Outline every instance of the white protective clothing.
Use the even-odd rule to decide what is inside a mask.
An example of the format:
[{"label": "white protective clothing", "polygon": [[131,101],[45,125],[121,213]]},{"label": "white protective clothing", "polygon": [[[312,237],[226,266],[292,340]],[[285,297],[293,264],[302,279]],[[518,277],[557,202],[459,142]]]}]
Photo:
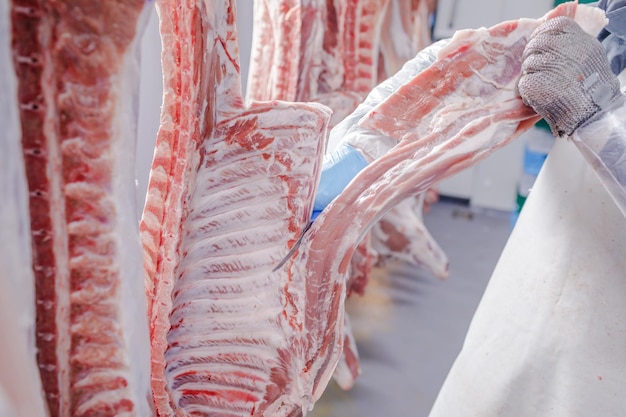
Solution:
[{"label": "white protective clothing", "polygon": [[626,354],[626,220],[591,168],[571,141],[557,140],[539,175],[494,271],[468,331],[464,344],[435,402],[430,417],[486,417],[495,416],[518,417],[567,417],[624,416],[626,411]]}]

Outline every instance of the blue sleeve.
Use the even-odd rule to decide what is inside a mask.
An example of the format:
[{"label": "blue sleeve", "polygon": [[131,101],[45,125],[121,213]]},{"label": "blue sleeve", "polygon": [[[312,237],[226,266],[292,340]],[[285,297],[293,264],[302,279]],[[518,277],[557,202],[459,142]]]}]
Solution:
[{"label": "blue sleeve", "polygon": [[600,0],[596,6],[604,10],[609,21],[607,25],[600,33],[598,37],[606,51],[613,72],[617,75],[626,67],[626,0]]},{"label": "blue sleeve", "polygon": [[368,163],[360,152],[350,145],[344,144],[332,153],[325,156],[320,179],[314,203],[314,210],[312,216],[313,221],[333,199],[340,194],[343,190],[362,169],[366,167]]}]

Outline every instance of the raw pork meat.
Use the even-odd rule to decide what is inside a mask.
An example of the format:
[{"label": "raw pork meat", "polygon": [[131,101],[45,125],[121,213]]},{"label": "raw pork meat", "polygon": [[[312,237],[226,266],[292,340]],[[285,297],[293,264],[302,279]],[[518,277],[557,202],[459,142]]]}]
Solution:
[{"label": "raw pork meat", "polygon": [[208,415],[213,416],[295,416],[305,414],[324,390],[341,352],[345,283],[342,276],[329,277],[319,274],[307,278],[294,268],[292,258],[284,268],[271,272],[293,245],[308,221],[319,173],[330,111],[323,105],[274,101],[243,104],[233,1],[221,0],[183,3],[174,0],[157,2],[163,46],[164,99],[161,123],[141,229],[146,255],[151,339],[153,391],[158,416]]},{"label": "raw pork meat", "polygon": [[[326,103],[333,111],[331,126],[336,124],[352,111],[374,87],[378,78],[381,27],[385,13],[389,13],[389,0],[372,0],[296,1],[276,3],[260,0],[255,2],[253,47],[247,97],[259,99],[310,100]],[[447,258],[425,228],[422,217],[423,195],[399,203],[373,228],[373,238],[365,234],[352,258],[347,288],[348,294],[355,292],[362,294],[374,264],[379,260],[389,257],[398,257],[430,268],[437,277],[447,277]],[[352,373],[354,379],[358,374],[357,353],[352,342],[353,351],[347,355],[354,359],[349,366],[343,359],[338,365],[342,387],[351,387],[354,381],[348,381],[347,375]],[[407,15],[402,29],[414,32],[428,23],[427,19],[411,18]],[[413,14],[433,6],[425,2],[407,3],[404,12]],[[354,337],[347,333],[345,338],[354,342]],[[393,63],[398,63],[401,58],[397,57]],[[413,53],[413,41],[409,53]],[[399,6],[394,4],[396,14]],[[389,43],[386,48],[394,48]],[[379,254],[373,247],[380,249]]]},{"label": "raw pork meat", "polygon": [[[368,1],[348,2],[345,21],[353,24],[344,27],[344,51],[336,55],[339,62],[344,62],[345,72],[343,85],[339,91],[356,94],[358,102],[351,106],[347,106],[337,109],[333,102],[320,100],[335,110],[339,120],[343,120],[365,97],[375,87],[377,80],[395,74],[405,62],[411,59],[423,48],[431,43],[430,33],[429,16],[434,10],[436,2],[432,0],[420,0],[404,1],[393,0],[389,1]],[[422,215],[424,196],[412,196],[394,206],[373,228],[370,246],[365,242],[360,245],[359,252],[368,252],[379,264],[389,257],[402,259],[412,263],[428,267],[437,276],[443,278],[447,277],[447,259],[424,225]],[[385,75],[380,72],[381,64],[379,58],[384,59]],[[360,275],[370,275],[368,270]]]},{"label": "raw pork meat", "polygon": [[0,335],[0,417],[43,417],[47,415],[43,397],[43,392],[36,362],[36,350],[33,342],[35,330],[34,276],[31,265],[32,257],[30,248],[27,191],[23,160],[21,156],[20,134],[16,88],[17,81],[11,61],[10,28],[9,7],[8,2],[0,1],[0,62],[4,63],[0,68],[0,142],[0,224]]},{"label": "raw pork meat", "polygon": [[381,45],[380,50],[381,54],[378,79],[385,79],[400,70],[404,63],[411,59],[420,51],[432,43],[430,19],[436,8],[437,0],[391,0],[384,18],[381,34]]},{"label": "raw pork meat", "polygon": [[324,36],[324,45],[322,66],[316,94],[312,99],[328,106],[334,111],[330,126],[334,126],[354,110],[376,84],[378,80],[378,63],[381,25],[389,0],[333,0],[328,7],[328,21],[334,23],[327,26]]},{"label": "raw pork meat", "polygon": [[328,105],[333,111],[331,127],[350,113],[376,84],[377,76],[381,23],[389,0],[283,0],[276,2],[265,0],[255,0],[254,5],[253,41],[248,82],[247,100],[262,100],[315,101]]},{"label": "raw pork meat", "polygon": [[247,101],[258,100],[310,101],[317,93],[317,80],[321,70],[322,44],[324,40],[326,17],[326,0],[254,0],[253,39],[247,87]]},{"label": "raw pork meat", "polygon": [[[520,70],[522,53],[528,37],[542,20],[521,19],[500,24],[491,28],[458,32],[440,52],[438,60],[408,83],[400,88],[362,119],[361,125],[400,140],[396,147],[361,171],[342,193],[323,211],[303,240],[304,254],[309,247],[311,259],[306,260],[310,270],[315,270],[314,265],[324,265],[324,274],[346,274],[356,243],[368,229],[383,213],[408,196],[424,191],[433,184],[473,164],[512,140],[538,120],[538,116],[516,96],[514,86]],[[607,22],[601,9],[567,2],[547,14],[544,19],[562,15],[572,16],[591,31],[600,29]],[[337,251],[322,252],[318,242],[335,242]]]},{"label": "raw pork meat", "polygon": [[114,415],[119,416],[150,416],[148,368],[149,346],[142,285],[141,250],[135,208],[134,160],[135,132],[134,105],[138,82],[137,45],[145,14],[143,0],[120,3],[84,1],[46,1],[13,0],[11,4],[13,61],[18,75],[17,94],[21,121],[23,157],[26,164],[35,286],[37,360],[50,416]]},{"label": "raw pork meat", "polygon": [[[427,268],[436,276],[444,279],[447,275],[448,259],[443,251],[424,226],[422,211],[428,207],[421,202],[426,201],[431,188],[425,193],[408,197],[389,210],[372,228],[371,233],[371,252],[375,253],[378,265],[382,265],[390,258],[398,258]],[[368,160],[373,161],[382,156],[398,144],[397,140],[372,130],[359,126],[358,122],[373,108],[393,94],[406,83],[433,63],[436,59],[436,53],[449,41],[440,41],[437,45],[422,52],[408,62],[395,75],[376,86],[359,106],[347,117],[330,131],[328,146],[328,152],[332,152],[344,143],[361,150]],[[363,251],[359,246],[358,252]]]}]

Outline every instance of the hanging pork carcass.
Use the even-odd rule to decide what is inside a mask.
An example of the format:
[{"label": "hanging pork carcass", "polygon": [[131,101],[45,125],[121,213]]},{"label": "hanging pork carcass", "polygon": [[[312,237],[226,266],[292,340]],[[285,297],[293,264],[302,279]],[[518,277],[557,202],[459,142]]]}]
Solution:
[{"label": "hanging pork carcass", "polygon": [[[381,51],[384,47],[390,51],[395,50],[393,40],[382,30],[392,30],[390,26],[383,27],[383,21],[390,21],[390,13],[400,13],[396,3],[392,12],[389,0],[333,0],[268,2],[261,0],[254,2],[254,28],[250,70],[248,79],[247,100],[261,100],[278,99],[292,101],[316,101],[327,105],[332,109],[331,127],[342,121],[336,132],[331,132],[331,141],[335,137],[345,138],[348,129],[352,129],[371,101],[346,119],[374,88],[379,76]],[[398,258],[429,268],[437,277],[447,276],[447,258],[423,224],[422,212],[424,204],[424,195],[409,197],[395,207],[363,237],[351,263],[348,291],[363,294],[373,266],[391,258]],[[406,25],[392,28],[402,36],[410,38],[423,26],[430,26],[422,14],[429,9],[423,1],[404,7]],[[359,372],[358,359],[353,336],[346,332],[347,346],[353,347],[346,357],[353,358],[348,363],[342,360],[338,367],[340,385],[346,389],[352,386]],[[405,48],[416,54],[415,41]],[[372,94],[379,100],[384,88]],[[390,40],[384,45],[382,39]],[[374,158],[367,155],[368,161]]]},{"label": "hanging pork carcass", "polygon": [[[367,132],[355,132],[356,121],[370,108],[397,87],[389,84],[380,87],[355,110],[377,84],[380,52],[384,50],[391,54],[400,42],[398,38],[412,38],[418,32],[429,33],[428,15],[434,10],[434,1],[422,1],[399,4],[387,0],[349,1],[294,1],[275,3],[259,0],[255,4],[253,44],[247,94],[248,99],[279,99],[293,101],[317,101],[328,105],[333,111],[332,126],[341,121],[340,126],[330,134],[329,151],[333,151],[349,135],[359,135],[366,159],[371,161],[378,155],[375,151],[368,153]],[[373,239],[366,235],[354,261],[353,281],[357,290],[362,291],[373,264],[389,257],[397,257],[430,268],[437,277],[447,276],[447,258],[424,226],[422,216],[423,196],[411,197],[396,206],[374,229]],[[395,57],[393,70],[399,70],[401,65],[431,40],[429,34],[407,44],[401,58]],[[399,14],[403,16],[402,25],[391,26],[389,22],[398,18]],[[380,249],[380,253],[373,251],[373,247]]]},{"label": "hanging pork carcass", "polygon": [[149,348],[142,275],[141,251],[135,205],[134,163],[136,130],[136,100],[139,75],[138,42],[146,16],[144,1],[116,2],[14,0],[10,2],[12,34],[12,60],[17,78],[22,153],[26,172],[30,224],[22,239],[32,240],[32,268],[35,276],[36,340],[38,367],[51,416],[108,414],[141,416],[150,415],[148,366]]},{"label": "hanging pork carcass", "polygon": [[163,47],[164,103],[142,226],[146,257],[152,356],[153,393],[158,416],[183,415],[298,415],[306,412],[323,391],[341,351],[342,304],[345,287],[338,276],[330,278],[319,273],[306,278],[290,264],[272,271],[300,235],[310,216],[330,111],[322,105],[273,101],[244,104],[241,86],[234,4],[228,0],[194,2],[162,1],[157,3]]},{"label": "hanging pork carcass", "polygon": [[[49,2],[38,9],[12,3],[13,14],[27,24],[13,26],[14,67],[18,76],[18,93],[31,229],[18,237],[33,244],[34,289],[49,289],[36,295],[37,326],[51,325],[55,333],[36,327],[40,354],[54,362],[40,362],[39,368],[51,415],[305,415],[322,393],[342,352],[346,277],[357,242],[383,212],[401,200],[470,165],[528,128],[537,118],[507,86],[517,78],[524,41],[541,20],[511,21],[490,29],[462,32],[439,50],[436,62],[397,90],[365,116],[360,125],[401,140],[392,150],[366,167],[314,223],[282,268],[276,268],[308,224],[330,111],[322,105],[280,102],[244,104],[240,93],[234,6],[227,1],[158,2],[164,48],[164,105],[149,194],[141,228],[146,258],[140,256],[132,182],[133,104],[136,69],[134,50],[144,4],[124,4],[130,8],[110,9],[102,5]],[[438,100],[425,101],[408,114],[403,100],[428,88],[433,79],[439,81]],[[598,16],[571,2],[545,16],[567,15],[594,22]],[[149,400],[147,345],[151,341],[153,402]],[[463,102],[479,109],[499,102],[495,111],[462,113]],[[145,264],[149,325],[145,319],[143,260]],[[463,76],[449,79],[444,76],[456,72]],[[401,124],[388,123],[396,115]]]},{"label": "hanging pork carcass", "polygon": [[[0,417],[43,417],[47,415],[43,391],[36,362],[36,350],[34,342],[35,327],[34,276],[32,268],[32,253],[28,237],[29,223],[27,186],[20,142],[21,130],[18,116],[17,81],[12,65],[0,65],[0,150],[0,253],[0,346]],[[11,61],[11,51],[10,12],[8,3],[3,1],[0,5],[0,62],[6,63]]]}]

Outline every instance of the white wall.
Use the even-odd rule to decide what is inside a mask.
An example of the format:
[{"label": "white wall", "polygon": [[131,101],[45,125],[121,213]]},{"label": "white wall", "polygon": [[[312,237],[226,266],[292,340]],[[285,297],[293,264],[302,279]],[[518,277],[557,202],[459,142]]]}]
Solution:
[{"label": "white wall", "polygon": [[552,7],[555,0],[438,0],[438,10],[434,32],[435,38],[440,39],[447,38],[453,35],[456,30],[470,28],[489,27],[505,20],[518,19],[523,17],[534,18],[540,17]]}]

